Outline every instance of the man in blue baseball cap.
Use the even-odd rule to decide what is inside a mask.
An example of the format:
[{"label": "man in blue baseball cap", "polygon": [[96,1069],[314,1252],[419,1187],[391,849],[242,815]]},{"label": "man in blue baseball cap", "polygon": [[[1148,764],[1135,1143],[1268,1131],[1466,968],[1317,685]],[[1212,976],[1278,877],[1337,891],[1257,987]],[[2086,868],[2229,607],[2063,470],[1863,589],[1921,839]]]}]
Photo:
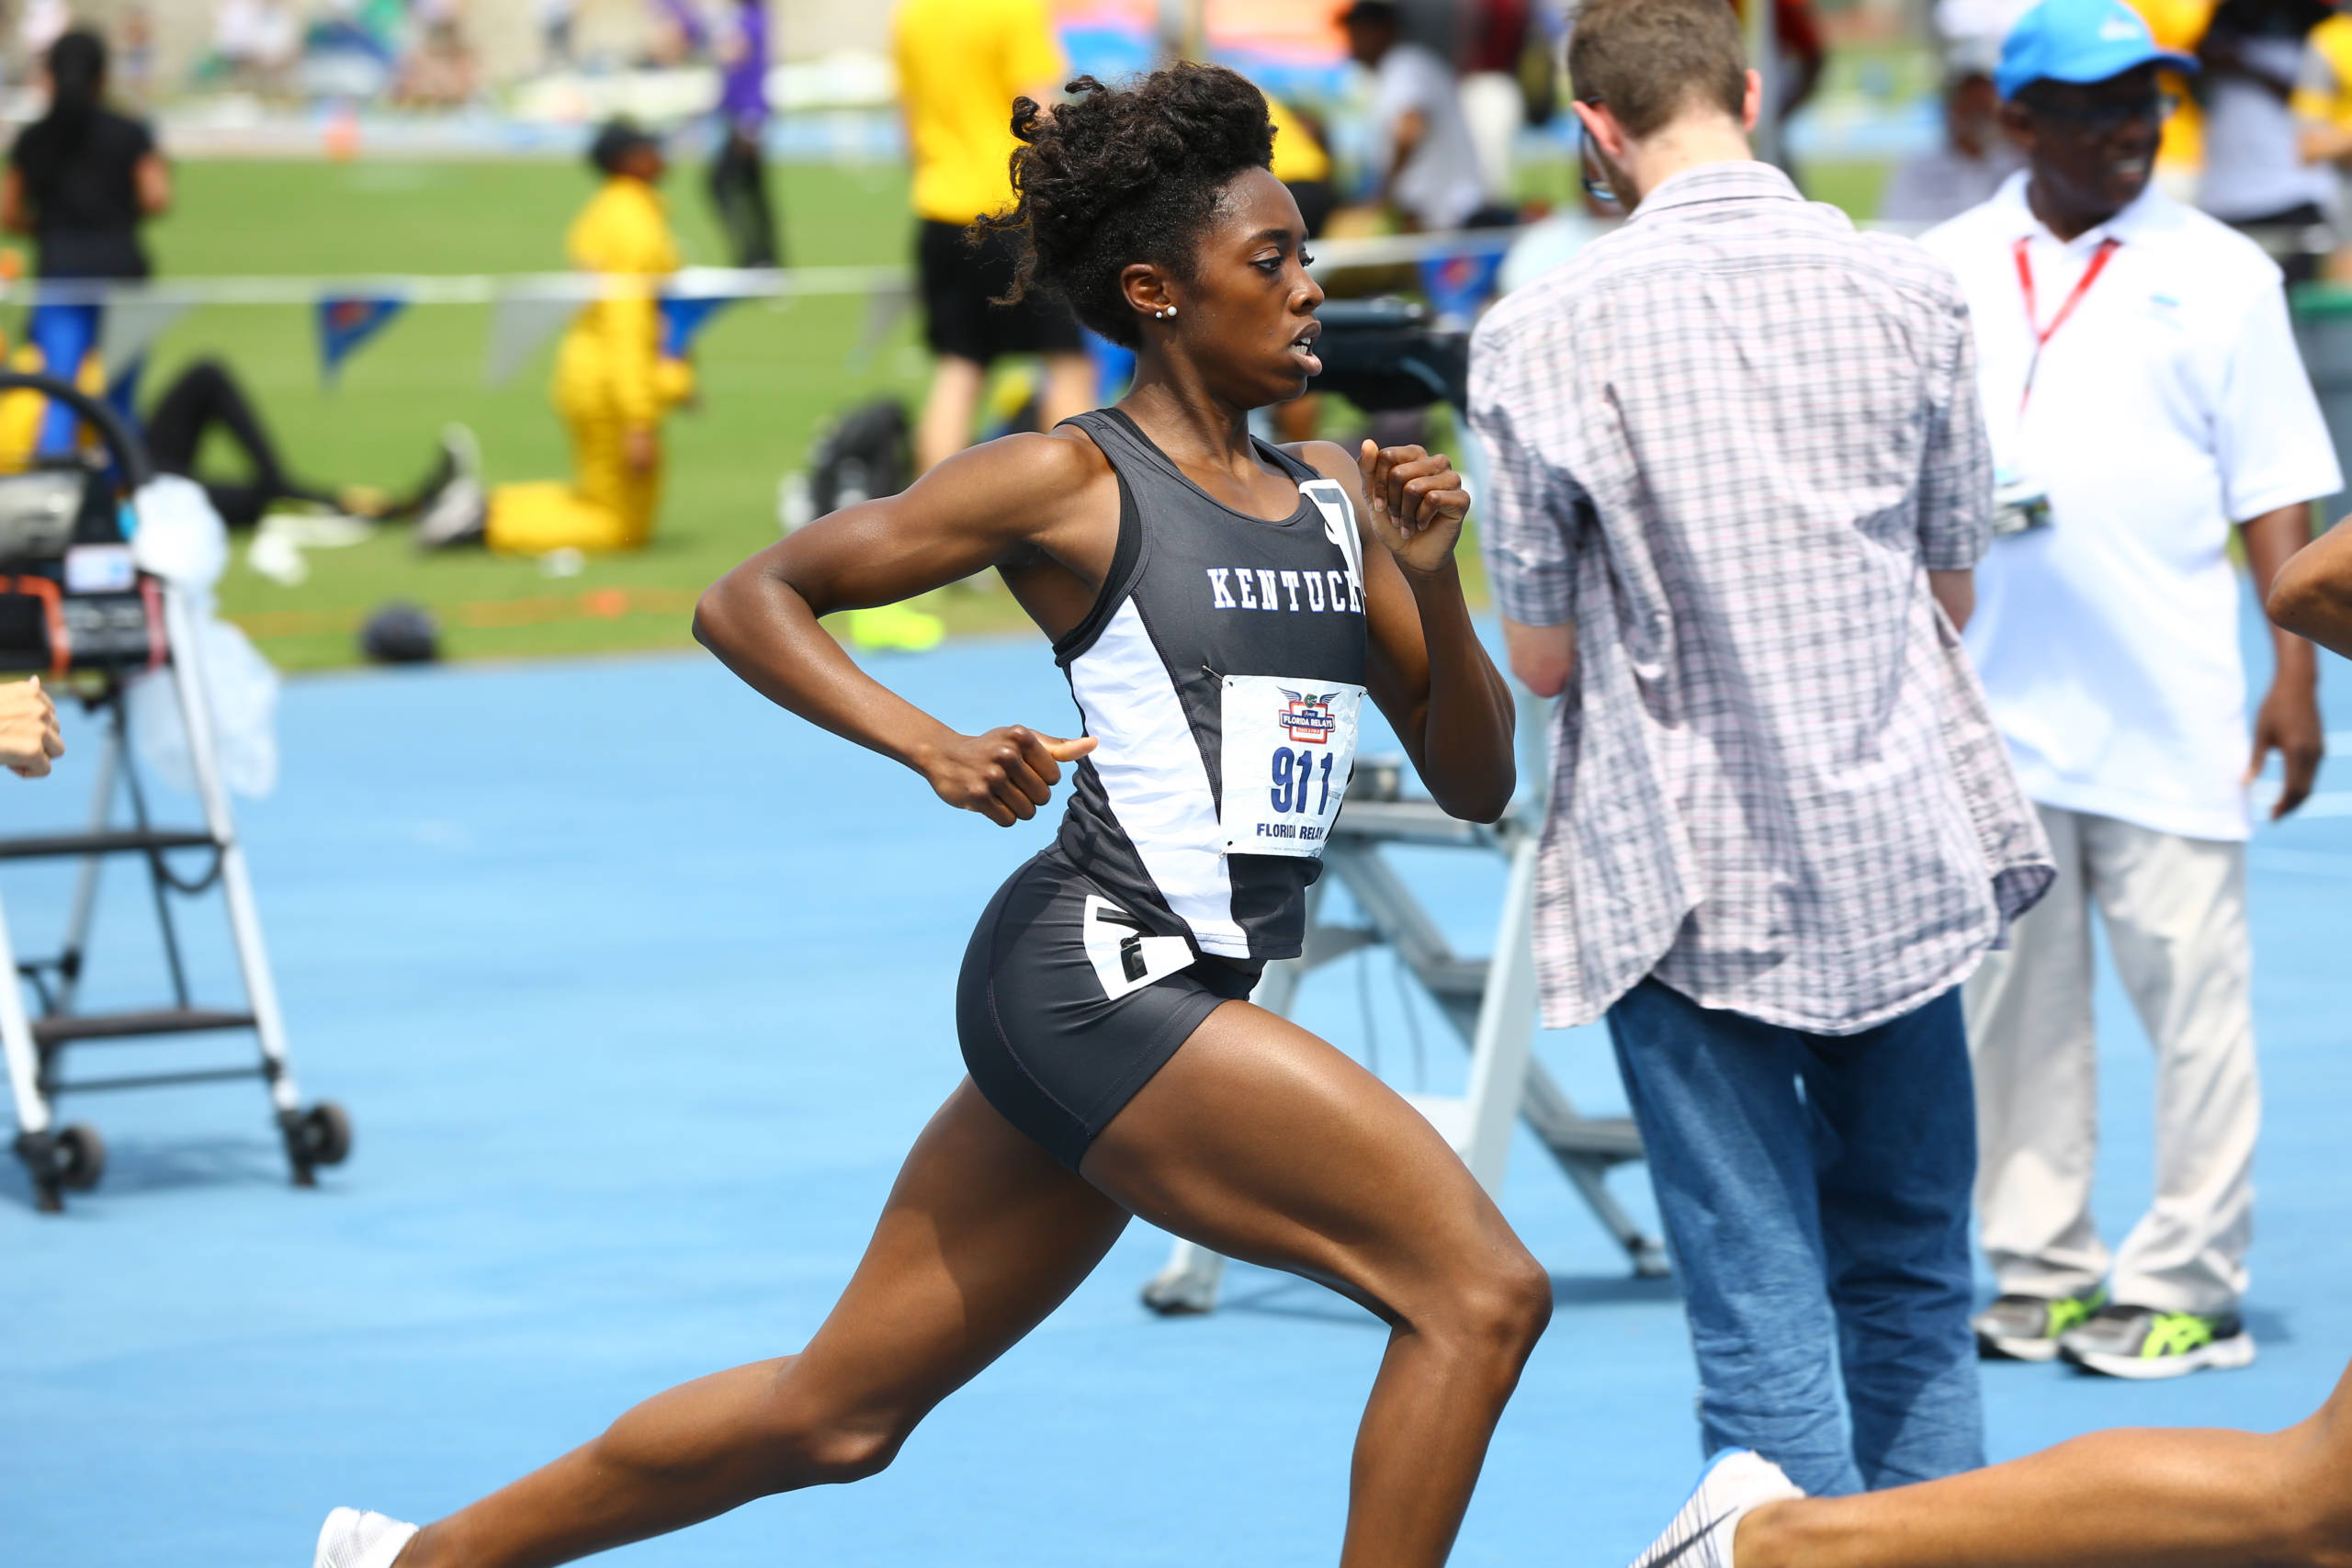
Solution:
[{"label": "man in blue baseball cap", "polygon": [[2005,41],[1995,80],[2002,98],[2007,102],[2036,82],[2084,85],[2104,82],[2143,66],[2168,64],[2189,73],[2198,69],[2193,58],[2159,48],[2145,20],[2122,0],[2045,0],[2016,21]]},{"label": "man in blue baseball cap", "polygon": [[[2252,784],[2271,752],[2283,759],[2283,781],[2261,803],[2281,817],[2310,794],[2324,749],[2312,645],[2277,631],[2272,684],[2249,722],[2237,627],[2243,592],[2228,551],[2234,530],[2260,593],[2310,535],[2311,502],[2341,489],[2341,475],[2293,339],[2278,267],[2249,239],[2168,197],[2150,182],[2167,104],[2159,71],[2193,72],[2121,0],[2045,0],[2015,24],[1996,72],[2004,123],[2029,163],[1994,198],[1923,237],[1959,277],[1971,310],[2001,504],[1966,640],[2013,761],[2053,844],[2059,878],[1969,985],[1966,1000],[1978,1103],[1980,1234],[2001,1294],[1975,1322],[1982,1352],[2143,1379],[2248,1364],[2255,1348],[2241,1321],[2259,1105],[2244,886]],[[2111,1254],[2088,1210],[2098,1137],[2091,914],[2094,907],[2158,1058],[2155,1192],[2148,1213]]]}]

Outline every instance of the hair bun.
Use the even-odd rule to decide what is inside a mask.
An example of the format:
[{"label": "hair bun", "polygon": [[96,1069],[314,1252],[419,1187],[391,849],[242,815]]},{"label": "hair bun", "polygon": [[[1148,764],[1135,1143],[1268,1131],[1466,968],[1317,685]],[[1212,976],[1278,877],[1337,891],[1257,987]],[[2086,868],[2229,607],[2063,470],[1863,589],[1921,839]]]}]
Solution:
[{"label": "hair bun", "polygon": [[1134,346],[1139,335],[1118,283],[1124,267],[1141,261],[1183,271],[1223,186],[1237,175],[1270,164],[1273,133],[1261,89],[1227,67],[1182,62],[1120,87],[1083,75],[1068,83],[1070,99],[1050,110],[1023,96],[1012,106],[1012,133],[1022,144],[1012,155],[1011,173],[1018,201],[1008,213],[980,220],[983,226],[1022,231],[1029,243],[1011,299],[1035,284],[1067,299],[1083,322],[1114,341]]}]

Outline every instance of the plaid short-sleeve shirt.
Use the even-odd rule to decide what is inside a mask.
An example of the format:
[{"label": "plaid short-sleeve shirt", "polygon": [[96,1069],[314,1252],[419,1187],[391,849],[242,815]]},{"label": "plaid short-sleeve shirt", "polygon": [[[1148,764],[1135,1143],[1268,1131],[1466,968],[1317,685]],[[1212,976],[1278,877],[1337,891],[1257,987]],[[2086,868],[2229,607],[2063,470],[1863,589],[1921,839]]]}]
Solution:
[{"label": "plaid short-sleeve shirt", "polygon": [[1472,349],[1471,412],[1494,468],[1480,509],[1489,571],[1502,613],[1529,626],[1575,625],[1577,662],[1553,738],[1553,802],[1538,877],[1537,955],[1548,1025],[1588,1023],[1651,974],[1702,1005],[1815,1032],[1854,1033],[1912,1010],[1965,977],[2054,874],[2038,820],[2022,795],[1955,632],[1931,599],[1927,571],[1972,569],[1989,542],[1990,475],[1966,306],[1944,266],[1907,241],[1858,233],[1836,209],[1805,202],[1777,169],[1744,161],[1703,165],[1664,181],[1623,227],[1500,303],[1479,326]]}]

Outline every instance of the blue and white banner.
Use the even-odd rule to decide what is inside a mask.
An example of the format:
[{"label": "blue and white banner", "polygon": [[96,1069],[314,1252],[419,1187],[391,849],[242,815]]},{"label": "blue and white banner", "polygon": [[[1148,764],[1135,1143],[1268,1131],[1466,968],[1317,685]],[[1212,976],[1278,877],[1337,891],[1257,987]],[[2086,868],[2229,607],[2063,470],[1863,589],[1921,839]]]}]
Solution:
[{"label": "blue and white banner", "polygon": [[317,315],[322,378],[332,384],[344,362],[360,346],[379,333],[407,306],[407,299],[393,295],[331,296],[318,300]]},{"label": "blue and white banner", "polygon": [[[490,305],[492,309],[485,372],[493,386],[512,377],[578,309],[619,289],[640,290],[647,280],[579,273],[526,275],[419,275],[368,277],[235,276],[123,280],[20,280],[0,285],[0,302],[40,306],[105,307],[107,360],[130,362],[188,310],[208,306],[299,306],[315,310],[322,374],[330,383],[346,361],[412,305]],[[912,303],[913,278],[903,266],[866,265],[775,269],[686,267],[662,283],[664,354],[682,355],[725,305],[740,299],[857,297],[867,299],[867,319],[855,355],[868,357]],[[1317,275],[1406,263],[1498,256],[1524,231],[1504,228],[1457,234],[1405,235],[1326,242],[1317,246]]]},{"label": "blue and white banner", "polygon": [[695,338],[718,310],[734,301],[734,297],[721,296],[683,297],[672,294],[660,299],[662,326],[660,355],[667,359],[684,359],[690,355]]}]

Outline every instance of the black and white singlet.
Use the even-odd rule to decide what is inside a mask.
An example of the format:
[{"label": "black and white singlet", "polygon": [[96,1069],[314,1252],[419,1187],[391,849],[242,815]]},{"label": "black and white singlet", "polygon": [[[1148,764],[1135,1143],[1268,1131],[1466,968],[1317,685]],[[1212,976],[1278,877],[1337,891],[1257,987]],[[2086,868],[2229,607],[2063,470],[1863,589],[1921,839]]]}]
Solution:
[{"label": "black and white singlet", "polygon": [[1301,952],[1306,889],[1351,774],[1367,668],[1363,578],[1356,521],[1345,489],[1284,452],[1261,444],[1260,454],[1298,482],[1300,502],[1289,517],[1273,523],[1223,506],[1195,485],[1121,412],[1103,409],[1075,419],[1118,471],[1122,506],[1113,570],[1089,615],[1054,646],[1096,750],[1080,761],[1058,840],[1001,888],[975,932],[958,987],[958,1032],[974,1080],[997,1109],[1073,1168],[1094,1137],[1220,1001],[1247,996],[1265,961]]}]

